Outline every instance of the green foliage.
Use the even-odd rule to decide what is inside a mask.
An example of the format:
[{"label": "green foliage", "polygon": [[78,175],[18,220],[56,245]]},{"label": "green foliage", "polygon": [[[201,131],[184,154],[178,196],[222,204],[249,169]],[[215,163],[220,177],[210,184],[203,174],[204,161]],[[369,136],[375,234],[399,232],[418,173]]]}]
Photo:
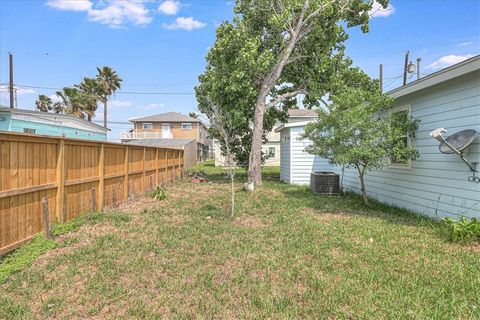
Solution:
[{"label": "green foliage", "polygon": [[159,186],[157,186],[152,192],[150,196],[154,199],[160,201],[165,200],[167,197],[166,190],[163,188]]},{"label": "green foliage", "polygon": [[[328,159],[333,165],[344,165],[355,168],[359,171],[360,180],[363,190],[363,177],[367,171],[376,168],[380,168],[388,164],[388,159],[399,159],[406,161],[418,158],[418,151],[407,143],[409,137],[413,137],[414,132],[418,126],[418,121],[414,120],[406,113],[394,113],[391,108],[393,101],[389,96],[380,92],[377,84],[358,68],[349,68],[336,83],[336,89],[330,97],[331,103],[319,109],[317,121],[306,126],[304,137],[310,139],[313,143],[305,149],[309,152]],[[368,202],[365,191],[363,201]]]},{"label": "green foliage", "polygon": [[[289,92],[301,90],[306,92],[303,98],[303,104],[308,108],[319,106],[319,99],[333,89],[334,80],[351,61],[344,56],[344,43],[348,38],[345,27],[361,26],[364,32],[368,31],[368,11],[372,5],[371,1],[356,0],[342,1],[310,1],[303,17],[313,16],[305,24],[301,32],[293,33],[293,27],[301,15],[305,0],[236,0],[235,15],[232,21],[225,21],[216,29],[216,40],[206,57],[207,63],[206,70],[199,77],[200,84],[195,88],[200,111],[209,118],[213,115],[207,97],[229,115],[229,133],[233,137],[230,148],[238,165],[247,167],[252,144],[252,126],[256,104],[276,99]],[[274,108],[267,108],[263,117],[263,140],[277,121],[286,121],[288,109],[296,105],[295,95],[281,100]],[[287,58],[277,78],[275,69],[283,58]],[[290,42],[295,43],[294,49],[285,56],[286,50]],[[210,135],[218,140],[218,132],[210,129]],[[381,0],[380,3],[386,6],[388,1]],[[274,77],[275,83],[266,85]],[[297,42],[298,36],[303,38]]]},{"label": "green foliage", "polygon": [[460,220],[456,220],[449,218],[445,218],[441,220],[441,225],[443,233],[447,236],[450,241],[457,242],[467,242],[480,241],[480,220],[475,219],[477,218],[467,219],[466,217],[462,217]]},{"label": "green foliage", "polygon": [[55,240],[45,238],[44,234],[38,234],[28,243],[22,246],[13,252],[9,254],[0,261],[0,283],[2,283],[12,274],[21,270],[32,263],[34,261],[41,255],[47,251],[56,247]]}]

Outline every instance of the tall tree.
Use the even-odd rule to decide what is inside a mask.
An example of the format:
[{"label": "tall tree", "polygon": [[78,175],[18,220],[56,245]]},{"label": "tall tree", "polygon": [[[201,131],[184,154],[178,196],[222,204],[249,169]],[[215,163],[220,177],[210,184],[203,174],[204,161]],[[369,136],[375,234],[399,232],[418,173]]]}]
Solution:
[{"label": "tall tree", "polygon": [[76,88],[65,87],[64,89],[55,93],[61,99],[60,103],[56,105],[56,108],[63,113],[71,114],[83,119],[86,117],[84,112],[89,96]]},{"label": "tall tree", "polygon": [[364,204],[368,204],[368,199],[364,177],[369,170],[387,165],[391,161],[404,163],[418,157],[418,152],[414,147],[409,145],[408,140],[413,136],[419,122],[413,119],[405,112],[395,112],[391,109],[392,99],[387,95],[381,93],[377,82],[372,80],[360,70],[355,68],[351,68],[344,73],[342,81],[336,82],[339,89],[330,97],[331,103],[319,108],[318,119],[306,126],[304,137],[310,139],[313,143],[306,148],[308,152],[328,159],[333,165],[344,165],[355,168],[358,173]]},{"label": "tall tree", "polygon": [[189,112],[189,117],[193,118],[198,119],[199,115],[195,112]]},{"label": "tall tree", "polygon": [[122,80],[118,75],[116,71],[111,68],[107,66],[100,68],[97,67],[97,74],[96,78],[101,88],[101,100],[104,105],[104,127],[107,128],[107,105],[109,97],[114,94],[117,90],[121,88],[121,84]]},{"label": "tall tree", "polygon": [[81,83],[74,86],[77,88],[83,93],[85,94],[84,108],[84,112],[87,116],[87,121],[91,121],[94,116],[97,109],[97,103],[102,100],[102,88],[97,80],[93,78],[84,77]]},{"label": "tall tree", "polygon": [[[266,115],[270,109],[276,108],[285,111],[297,95],[304,94],[304,105],[311,107],[318,104],[318,100],[329,91],[329,87],[338,65],[344,58],[344,42],[348,37],[344,27],[360,26],[364,32],[368,31],[369,12],[373,2],[364,0],[236,0],[234,22],[224,22],[217,30],[217,40],[207,56],[207,69],[200,82],[207,80],[209,72],[216,83],[209,88],[212,93],[224,89],[224,95],[233,94],[233,106],[242,105],[241,98],[248,104],[243,115],[251,116],[243,122],[253,123],[248,162],[249,167],[248,176],[249,181],[257,184],[261,183],[261,151],[262,139],[265,134]],[[383,7],[387,5],[388,0],[379,0]]]},{"label": "tall tree", "polygon": [[48,112],[48,111],[52,110],[52,99],[49,97],[45,95],[39,95],[37,100],[35,102],[37,110],[43,112]]}]

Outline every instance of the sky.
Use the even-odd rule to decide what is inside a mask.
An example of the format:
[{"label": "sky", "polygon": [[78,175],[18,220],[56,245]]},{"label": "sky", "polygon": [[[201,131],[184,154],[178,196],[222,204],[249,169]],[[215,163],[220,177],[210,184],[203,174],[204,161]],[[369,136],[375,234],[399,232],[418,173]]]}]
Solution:
[{"label": "sky", "polygon": [[[223,20],[231,20],[233,16],[233,2],[225,0],[145,0],[0,0],[0,104],[5,106],[9,104],[5,85],[8,81],[8,51],[14,55],[14,81],[17,88],[17,108],[33,110],[39,93],[54,97],[56,89],[79,83],[84,76],[95,77],[97,67],[107,65],[115,69],[123,80],[121,89],[109,102],[110,140],[119,141],[121,132],[132,128],[127,119],[171,111],[186,113],[198,110],[193,89],[205,67],[205,56],[215,40],[215,29]],[[373,8],[369,33],[363,33],[357,28],[348,29],[349,36],[346,52],[353,62],[373,77],[378,78],[379,64],[384,65],[384,86],[385,92],[401,85],[405,51],[409,50],[412,62],[421,57],[421,76],[431,73],[480,53],[480,0],[392,0],[387,9]],[[94,120],[102,123],[104,109],[100,107]]]}]

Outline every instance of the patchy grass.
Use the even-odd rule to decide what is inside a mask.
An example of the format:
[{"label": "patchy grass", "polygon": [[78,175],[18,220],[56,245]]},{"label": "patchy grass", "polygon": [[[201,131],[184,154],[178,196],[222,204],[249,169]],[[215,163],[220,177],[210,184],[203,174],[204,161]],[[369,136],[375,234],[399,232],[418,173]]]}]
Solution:
[{"label": "patchy grass", "polygon": [[116,211],[88,218],[78,229],[57,238],[55,248],[42,255],[22,271],[11,275],[0,287],[0,318],[12,319],[75,318],[175,318],[179,319],[202,318],[233,319],[281,318],[360,319],[366,318],[389,319],[480,319],[480,303],[478,293],[480,285],[480,250],[478,246],[465,246],[445,241],[431,221],[400,210],[374,204],[372,208],[365,208],[355,194],[342,197],[313,195],[306,187],[290,186],[278,182],[278,168],[269,168],[265,175],[265,183],[253,193],[240,192],[245,175],[240,169],[238,175],[238,214],[232,219],[229,215],[229,186],[218,169],[208,163],[196,169],[205,172],[211,182],[195,184],[185,180],[166,188],[168,198],[161,202],[146,198],[118,207]]}]

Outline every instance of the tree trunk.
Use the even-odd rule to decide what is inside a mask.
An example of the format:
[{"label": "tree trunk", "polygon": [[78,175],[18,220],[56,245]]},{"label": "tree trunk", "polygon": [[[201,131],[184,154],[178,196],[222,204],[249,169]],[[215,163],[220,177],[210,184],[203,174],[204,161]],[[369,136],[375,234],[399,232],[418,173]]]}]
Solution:
[{"label": "tree trunk", "polygon": [[104,127],[107,128],[107,101],[105,98],[104,107]]},{"label": "tree trunk", "polygon": [[92,117],[91,114],[89,114],[87,115],[87,119],[90,123],[92,121]]},{"label": "tree trunk", "polygon": [[368,197],[366,191],[364,180],[364,171],[360,169],[359,165],[357,165],[357,170],[358,168],[360,182],[362,195],[363,201],[365,205],[367,205],[369,204]]},{"label": "tree trunk", "polygon": [[255,109],[252,137],[252,143],[249,157],[248,178],[248,182],[259,186],[262,182],[261,169],[261,155],[262,145],[263,127],[263,123],[265,108],[265,100],[258,100]]}]

